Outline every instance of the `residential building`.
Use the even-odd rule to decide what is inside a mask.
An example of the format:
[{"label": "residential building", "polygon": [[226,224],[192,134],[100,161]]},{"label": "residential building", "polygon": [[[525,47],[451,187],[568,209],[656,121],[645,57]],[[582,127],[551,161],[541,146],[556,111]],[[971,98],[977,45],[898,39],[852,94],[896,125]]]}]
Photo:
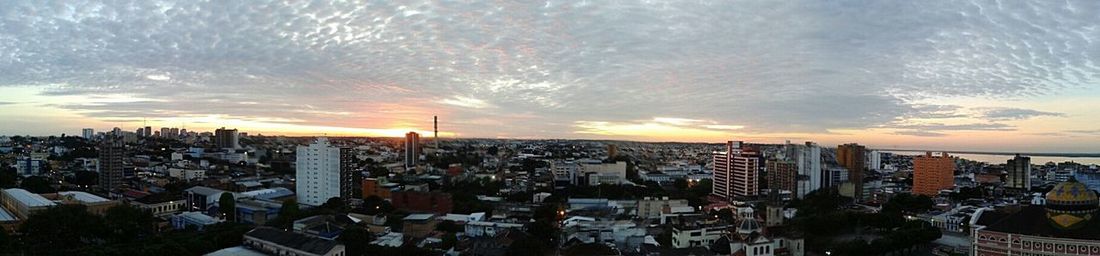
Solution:
[{"label": "residential building", "polygon": [[371,178],[363,178],[361,183],[362,191],[361,195],[362,195],[363,200],[372,196],[376,196],[384,200],[388,200],[392,197],[392,193],[399,188],[400,184],[396,183],[385,182],[385,179]]},{"label": "residential building", "polygon": [[98,175],[99,188],[104,191],[111,192],[121,187],[123,181],[124,171],[124,164],[125,150],[124,145],[120,138],[116,136],[108,136],[99,147],[99,156]]},{"label": "residential building", "polygon": [[953,159],[945,152],[938,156],[933,156],[931,152],[927,152],[922,156],[917,156],[913,158],[913,169],[914,167],[913,178],[914,182],[913,189],[913,193],[922,195],[933,196],[937,196],[941,190],[954,188],[954,176],[955,164]]},{"label": "residential building", "polygon": [[353,157],[348,148],[340,148],[331,145],[327,139],[322,137],[309,146],[297,146],[296,185],[296,191],[299,203],[314,206],[320,206],[332,198],[338,197],[348,200],[352,195],[354,170],[353,169]]},{"label": "residential building", "polygon": [[222,128],[216,129],[214,139],[215,145],[217,148],[230,149],[235,149],[240,148],[239,143],[239,134],[237,129],[227,129],[223,127]]},{"label": "residential building", "polygon": [[222,194],[225,193],[231,193],[222,190],[201,186],[197,186],[184,190],[185,204],[185,209],[183,210],[188,212],[192,211],[205,213],[210,215],[214,215],[219,212],[215,207],[218,203]]},{"label": "residential building", "polygon": [[1030,179],[1031,168],[1030,157],[1023,156],[1016,154],[1014,158],[1008,160],[1005,168],[1007,172],[1005,187],[1025,191],[1023,192],[1030,191],[1031,187],[1031,177]]},{"label": "residential building", "polygon": [[410,132],[406,134],[404,146],[404,150],[405,164],[406,168],[411,168],[417,166],[419,162],[419,157],[421,152],[420,139],[420,135],[415,132]]},{"label": "residential building", "polygon": [[730,225],[716,220],[690,220],[693,218],[685,218],[689,220],[681,219],[674,219],[678,220],[672,224],[672,248],[709,247],[716,241],[729,233]]},{"label": "residential building", "polygon": [[758,175],[760,163],[760,157],[759,152],[744,145],[739,141],[728,141],[726,147],[726,152],[713,152],[714,163],[712,195],[727,200],[733,200],[738,197],[752,197],[758,195],[759,191],[759,182]]},{"label": "residential building", "polygon": [[839,145],[837,149],[836,156],[838,164],[848,169],[848,180],[853,184],[855,193],[853,197],[858,201],[863,198],[863,173],[866,166],[866,147],[854,143]]},{"label": "residential building", "polygon": [[94,129],[90,128],[86,128],[82,129],[82,138],[84,138],[86,140],[91,140],[93,139],[95,134]]},{"label": "residential building", "polygon": [[259,227],[250,231],[244,235],[244,246],[251,249],[272,255],[289,256],[341,256],[345,255],[345,246],[335,241],[322,239],[292,232],[285,231],[269,227]]},{"label": "residential building", "polygon": [[426,237],[435,230],[436,226],[440,221],[435,218],[435,214],[427,213],[421,213],[417,214],[411,214],[403,218],[402,233],[408,237],[417,238],[422,238]]},{"label": "residential building", "polygon": [[48,155],[36,153],[32,153],[32,154],[24,156],[17,157],[15,160],[14,166],[16,169],[16,173],[24,177],[39,175],[42,175],[42,171],[47,164],[47,159]]},{"label": "residential building", "polygon": [[794,194],[804,194],[798,190],[798,164],[792,161],[773,159],[768,159],[765,163],[765,170],[768,189],[774,189],[790,191]]},{"label": "residential building", "polygon": [[660,198],[650,197],[646,197],[637,201],[637,217],[648,219],[653,218],[659,218],[664,213],[669,213],[673,207],[690,207],[686,199],[670,199],[667,197]]},{"label": "residential building", "polygon": [[823,175],[823,170],[821,160],[821,148],[816,143],[808,141],[801,145],[797,144],[786,143],[784,147],[785,152],[781,156],[780,160],[792,161],[796,163],[797,168],[795,180],[797,181],[796,188],[791,190],[797,198],[801,198],[807,194],[823,187],[825,181]]}]

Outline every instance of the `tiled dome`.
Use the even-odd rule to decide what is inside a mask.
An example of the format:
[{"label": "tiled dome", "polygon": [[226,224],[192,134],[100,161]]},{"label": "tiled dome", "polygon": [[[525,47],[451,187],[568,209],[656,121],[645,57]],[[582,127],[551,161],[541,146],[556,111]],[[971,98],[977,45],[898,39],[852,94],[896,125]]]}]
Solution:
[{"label": "tiled dome", "polygon": [[1047,217],[1056,227],[1064,229],[1073,229],[1081,226],[1092,219],[1100,206],[1100,201],[1097,196],[1096,192],[1090,189],[1084,184],[1072,179],[1071,180],[1057,184],[1051,191],[1046,194],[1046,203]]}]

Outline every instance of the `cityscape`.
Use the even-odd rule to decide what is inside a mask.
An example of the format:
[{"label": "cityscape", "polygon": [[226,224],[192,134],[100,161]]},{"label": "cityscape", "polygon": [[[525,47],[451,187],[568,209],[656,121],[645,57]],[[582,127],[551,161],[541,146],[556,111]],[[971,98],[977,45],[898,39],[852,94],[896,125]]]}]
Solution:
[{"label": "cityscape", "polygon": [[1099,1],[723,1],[713,2],[613,1],[468,2],[398,1],[44,1],[0,0],[0,255],[307,255],[330,256],[373,255],[639,255],[821,256],[854,255],[1100,255],[1100,92]]}]

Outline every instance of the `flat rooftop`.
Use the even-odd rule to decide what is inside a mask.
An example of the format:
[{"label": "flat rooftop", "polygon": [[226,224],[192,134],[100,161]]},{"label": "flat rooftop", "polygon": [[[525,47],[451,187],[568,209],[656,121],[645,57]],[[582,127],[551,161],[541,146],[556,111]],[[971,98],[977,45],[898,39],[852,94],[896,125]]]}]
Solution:
[{"label": "flat rooftop", "polygon": [[87,203],[93,203],[108,202],[111,200],[85,192],[79,191],[65,191],[63,192],[58,192],[59,195],[67,196],[71,196],[75,200]]},{"label": "flat rooftop", "polygon": [[5,189],[3,193],[7,194],[15,200],[22,204],[26,205],[29,207],[47,207],[56,205],[56,203],[45,198],[40,195],[21,189],[15,188]]}]

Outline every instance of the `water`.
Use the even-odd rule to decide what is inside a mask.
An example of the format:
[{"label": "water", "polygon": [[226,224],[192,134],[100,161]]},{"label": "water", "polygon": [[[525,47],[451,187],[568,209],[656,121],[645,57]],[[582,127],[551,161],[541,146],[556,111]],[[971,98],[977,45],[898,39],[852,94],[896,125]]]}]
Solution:
[{"label": "water", "polygon": [[[1059,163],[1072,161],[1081,164],[1087,164],[1100,165],[1100,157],[1068,157],[1046,156],[1030,156],[1032,165],[1033,164],[1041,165],[1050,162]],[[1015,155],[1005,154],[949,154],[951,155],[970,160],[984,162],[992,164],[1004,164],[1007,160],[1012,159]],[[924,155],[920,152],[896,151],[882,151],[885,152],[901,155]]]}]

